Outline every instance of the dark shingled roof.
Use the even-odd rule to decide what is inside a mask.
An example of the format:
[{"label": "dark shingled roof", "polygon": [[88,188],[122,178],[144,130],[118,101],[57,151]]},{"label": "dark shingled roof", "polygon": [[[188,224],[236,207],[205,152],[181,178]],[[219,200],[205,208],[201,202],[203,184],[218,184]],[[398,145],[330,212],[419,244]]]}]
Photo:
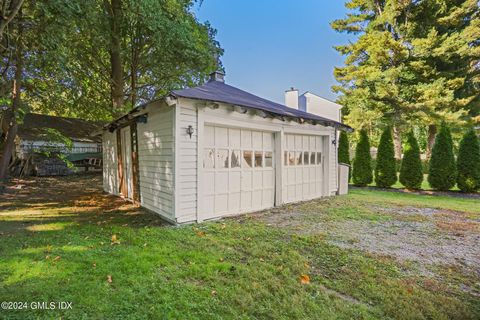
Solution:
[{"label": "dark shingled roof", "polygon": [[301,118],[305,120],[313,120],[323,125],[336,127],[350,132],[352,128],[339,122],[299,110],[287,107],[287,106],[270,101],[224,83],[224,82],[216,80],[212,80],[201,86],[179,90],[174,90],[171,94],[176,97],[180,97],[194,99],[203,100],[213,102],[220,102],[247,108],[250,108],[263,111],[271,115],[296,118]]},{"label": "dark shingled roof", "polygon": [[32,113],[28,113],[24,118],[23,123],[18,126],[18,131],[17,133],[18,137],[24,140],[43,140],[48,138],[48,134],[44,129],[49,128],[59,131],[63,135],[74,141],[81,142],[101,142],[101,136],[97,136],[95,137],[91,136],[92,133],[101,129],[104,123],[100,122],[95,122],[74,118],[68,118],[51,116]]}]

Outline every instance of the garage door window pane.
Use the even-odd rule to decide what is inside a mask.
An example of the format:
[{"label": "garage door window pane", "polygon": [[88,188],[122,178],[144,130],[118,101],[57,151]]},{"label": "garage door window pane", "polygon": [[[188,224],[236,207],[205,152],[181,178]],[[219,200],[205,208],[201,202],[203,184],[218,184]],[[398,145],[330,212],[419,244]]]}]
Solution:
[{"label": "garage door window pane", "polygon": [[295,160],[295,153],[293,152],[289,152],[289,165],[291,166],[296,165]]},{"label": "garage door window pane", "polygon": [[317,160],[316,158],[317,161],[316,162],[317,164],[321,164],[321,152],[317,152]]},{"label": "garage door window pane", "polygon": [[310,164],[314,165],[316,163],[315,160],[315,152],[311,152],[310,155]]},{"label": "garage door window pane", "polygon": [[205,149],[204,152],[204,168],[205,168],[209,169],[214,168],[214,149]]},{"label": "garage door window pane", "polygon": [[260,151],[255,151],[255,167],[262,167],[263,157],[263,153]]},{"label": "garage door window pane", "polygon": [[301,165],[302,163],[302,152],[296,152],[296,163],[297,165]]},{"label": "garage door window pane", "polygon": [[265,152],[265,167],[273,167],[273,156],[272,152]]},{"label": "garage door window pane", "polygon": [[231,155],[231,168],[236,168],[240,167],[240,150],[232,150]]},{"label": "garage door window pane", "polygon": [[245,168],[251,168],[252,166],[252,152],[250,151],[243,151],[243,158],[242,167]]},{"label": "garage door window pane", "polygon": [[229,158],[228,156],[229,152],[227,149],[218,149],[217,152],[217,161],[216,168],[228,168]]},{"label": "garage door window pane", "polygon": [[303,161],[304,165],[308,165],[309,163],[309,152],[304,152]]}]

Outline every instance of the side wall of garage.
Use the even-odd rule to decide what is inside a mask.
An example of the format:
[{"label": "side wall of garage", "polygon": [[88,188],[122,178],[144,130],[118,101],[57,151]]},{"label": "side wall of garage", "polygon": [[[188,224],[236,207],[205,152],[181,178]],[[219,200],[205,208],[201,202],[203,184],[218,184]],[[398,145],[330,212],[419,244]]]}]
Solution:
[{"label": "side wall of garage", "polygon": [[119,181],[118,172],[117,149],[116,132],[112,133],[108,131],[104,131],[102,136],[103,156],[103,188],[105,192],[116,195],[119,195]]},{"label": "side wall of garage", "polygon": [[148,114],[147,123],[137,123],[140,197],[142,206],[159,214],[165,219],[175,222],[174,195],[175,165],[174,149],[175,141],[174,137],[175,109],[162,102],[156,102],[148,105],[145,111]]},{"label": "side wall of garage", "polygon": [[[301,124],[295,121],[284,121],[270,117],[254,110],[247,110],[229,105],[179,98],[176,103],[175,110],[176,134],[175,147],[175,162],[177,166],[175,170],[175,219],[177,223],[200,221],[211,218],[211,206],[203,201],[213,194],[210,188],[215,182],[211,180],[214,176],[206,174],[204,167],[205,150],[217,149],[217,145],[211,145],[212,140],[207,141],[206,130],[212,131],[216,128],[227,128],[223,131],[228,136],[230,128],[234,129],[232,135],[238,128],[242,132],[269,133],[274,137],[274,152],[275,182],[275,205],[279,205],[287,202],[284,196],[282,178],[285,135],[290,134],[310,136],[318,136],[324,145],[322,154],[325,170],[322,174],[322,190],[321,196],[328,196],[336,193],[336,147],[331,143],[335,133],[333,128],[305,123]],[[231,151],[243,150],[244,146],[236,147],[232,145],[222,149],[228,150],[231,162]],[[242,209],[232,212],[225,212],[222,216],[242,212]],[[189,125],[194,130],[191,137],[187,132]],[[258,150],[263,152],[264,160],[266,156],[265,150]],[[229,163],[229,168],[233,165]]]}]

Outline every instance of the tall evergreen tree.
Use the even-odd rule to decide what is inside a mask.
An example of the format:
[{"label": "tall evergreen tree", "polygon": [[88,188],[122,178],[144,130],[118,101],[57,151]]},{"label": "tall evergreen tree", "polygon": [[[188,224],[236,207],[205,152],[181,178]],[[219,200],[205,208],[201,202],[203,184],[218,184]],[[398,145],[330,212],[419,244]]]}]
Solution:
[{"label": "tall evergreen tree", "polygon": [[457,162],[457,185],[462,192],[474,192],[480,189],[480,145],[479,140],[472,128],[463,137],[460,143],[459,152]]},{"label": "tall evergreen tree", "polygon": [[368,135],[366,129],[360,130],[360,135],[359,140],[357,144],[355,155],[353,162],[353,168],[352,175],[353,183],[358,186],[366,186],[371,183],[373,179],[372,172],[372,168],[370,150],[370,145]]},{"label": "tall evergreen tree", "polygon": [[455,159],[453,149],[453,143],[450,131],[446,123],[442,122],[440,130],[436,137],[434,146],[433,146],[431,158],[429,164],[429,169],[428,182],[433,189],[446,191],[450,189],[455,185],[456,177],[456,170]]},{"label": "tall evergreen tree", "polygon": [[401,159],[401,132],[415,121],[429,127],[430,142],[436,130],[435,123],[444,118],[450,122],[461,121],[468,110],[473,114],[479,111],[479,99],[478,62],[480,58],[479,44],[480,22],[478,0],[449,0],[393,1],[351,0],[345,4],[350,11],[346,18],[332,22],[332,28],[340,32],[356,34],[356,41],[335,48],[346,57],[345,65],[335,69],[335,77],[340,84],[333,89],[341,94],[339,100],[347,113],[346,122],[356,128],[362,127],[377,128],[380,122],[392,123],[396,158]]},{"label": "tall evergreen tree", "polygon": [[391,128],[387,127],[383,132],[379,144],[376,162],[375,175],[375,182],[378,187],[387,188],[392,186],[397,181],[396,162],[395,158],[393,141],[391,132]]},{"label": "tall evergreen tree", "polygon": [[408,189],[420,189],[423,181],[422,163],[421,163],[419,146],[416,138],[412,131],[410,131],[407,136],[407,140],[406,144],[404,148],[404,155],[402,161],[399,179],[402,184]]},{"label": "tall evergreen tree", "polygon": [[[350,165],[349,141],[347,132],[341,131],[340,133],[338,145],[338,162]],[[351,174],[351,169],[350,167],[349,174],[349,180],[350,182]]]}]

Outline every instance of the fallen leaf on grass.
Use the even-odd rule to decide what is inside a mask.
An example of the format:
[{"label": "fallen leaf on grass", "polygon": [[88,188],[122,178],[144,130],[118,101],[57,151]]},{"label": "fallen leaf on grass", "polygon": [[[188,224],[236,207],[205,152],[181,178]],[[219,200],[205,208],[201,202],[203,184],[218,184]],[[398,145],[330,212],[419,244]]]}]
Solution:
[{"label": "fallen leaf on grass", "polygon": [[107,281],[108,283],[112,283],[112,276],[111,275],[107,275]]},{"label": "fallen leaf on grass", "polygon": [[53,261],[57,261],[61,259],[61,257],[60,256],[56,256],[53,260]]},{"label": "fallen leaf on grass", "polygon": [[215,296],[217,294],[216,290],[212,290],[211,293],[212,296]]},{"label": "fallen leaf on grass", "polygon": [[94,269],[96,267],[96,263],[94,261],[93,265]]},{"label": "fallen leaf on grass", "polygon": [[310,277],[307,275],[304,274],[300,276],[300,282],[303,284],[309,284],[310,282]]},{"label": "fallen leaf on grass", "polygon": [[203,231],[198,231],[196,232],[197,236],[202,237],[206,235],[207,234]]},{"label": "fallen leaf on grass", "polygon": [[120,244],[120,242],[117,238],[116,234],[113,234],[111,238],[111,242],[112,246],[114,244]]}]

